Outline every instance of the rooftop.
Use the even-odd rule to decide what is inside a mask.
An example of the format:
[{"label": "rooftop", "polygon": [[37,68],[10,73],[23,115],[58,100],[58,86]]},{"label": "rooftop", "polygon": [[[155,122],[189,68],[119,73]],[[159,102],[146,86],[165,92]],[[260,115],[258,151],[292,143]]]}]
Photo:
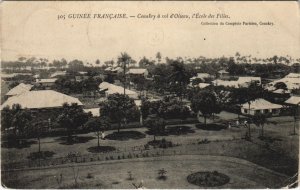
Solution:
[{"label": "rooftop", "polygon": [[297,96],[293,96],[291,97],[287,100],[284,102],[288,104],[299,105],[300,103],[300,97]]},{"label": "rooftop", "polygon": [[[260,98],[258,99],[256,99],[250,102],[250,110],[255,110],[272,109],[278,109],[284,107],[281,105],[272,103],[264,99]],[[249,109],[249,105],[248,103],[244,103],[242,106],[243,109]]]},{"label": "rooftop", "polygon": [[41,90],[39,91],[29,91],[22,94],[10,97],[6,102],[5,101],[1,107],[1,109],[2,109],[7,106],[12,107],[13,104],[20,104],[22,108],[35,109],[48,108],[52,108],[63,107],[61,106],[65,103],[72,104],[72,103],[76,103],[79,105],[83,105],[78,99],[58,92],[51,90]]},{"label": "rooftop", "polygon": [[33,86],[34,85],[21,83],[20,84],[11,89],[6,95],[8,96],[12,96],[17,95],[30,91]]}]

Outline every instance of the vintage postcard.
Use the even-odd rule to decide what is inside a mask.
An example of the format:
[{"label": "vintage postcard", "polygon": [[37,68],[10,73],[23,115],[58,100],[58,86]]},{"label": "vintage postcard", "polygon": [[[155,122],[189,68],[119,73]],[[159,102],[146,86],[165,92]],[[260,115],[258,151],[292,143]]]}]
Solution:
[{"label": "vintage postcard", "polygon": [[299,150],[300,58],[300,15],[298,2],[247,2],[225,1],[220,2],[174,1],[85,1],[47,1],[43,2],[27,1],[9,1],[1,3],[1,182],[2,188],[43,189],[205,189],[217,189],[298,188]]}]

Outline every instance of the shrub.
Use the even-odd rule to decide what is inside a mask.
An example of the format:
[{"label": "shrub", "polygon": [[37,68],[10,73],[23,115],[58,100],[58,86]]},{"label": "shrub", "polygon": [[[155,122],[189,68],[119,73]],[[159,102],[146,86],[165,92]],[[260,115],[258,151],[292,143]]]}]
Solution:
[{"label": "shrub", "polygon": [[89,179],[95,177],[90,173],[88,173],[86,178],[88,178]]}]

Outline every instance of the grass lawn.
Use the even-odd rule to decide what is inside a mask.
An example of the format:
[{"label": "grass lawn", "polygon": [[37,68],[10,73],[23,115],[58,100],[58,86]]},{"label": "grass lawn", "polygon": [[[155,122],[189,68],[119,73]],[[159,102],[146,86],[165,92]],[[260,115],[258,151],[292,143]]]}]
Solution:
[{"label": "grass lawn", "polygon": [[[217,171],[226,175],[231,179],[228,183],[218,187],[221,188],[276,188],[283,186],[286,176],[276,173],[244,160],[234,158],[214,156],[192,155],[187,156],[170,156],[158,158],[150,158],[116,161],[112,161],[104,163],[90,164],[81,166],[71,167],[35,170],[31,171],[15,172],[6,173],[4,177],[7,179],[5,184],[9,187],[22,188],[110,188],[123,189],[121,188],[134,189],[133,184],[137,185],[142,184],[144,188],[201,188],[201,186],[190,184],[187,180],[187,176],[192,173],[200,171]],[[158,178],[158,171],[163,168],[166,172],[166,177],[163,181]],[[78,173],[77,186],[74,185],[75,181],[73,177],[74,171]],[[62,174],[62,181],[59,185],[55,179]],[[132,178],[130,179],[128,172],[131,172]]]},{"label": "grass lawn", "polygon": [[[211,130],[198,128],[193,124],[187,124],[181,127],[175,126],[167,126],[167,133],[163,136],[156,136],[157,141],[163,138],[179,146],[167,149],[171,151],[177,151],[181,155],[188,154],[203,155],[226,156],[243,159],[275,171],[286,174],[291,176],[297,169],[299,150],[299,135],[291,135],[293,124],[292,118],[286,117],[271,118],[277,122],[265,126],[265,136],[269,138],[259,140],[260,129],[253,124],[251,124],[252,142],[242,139],[248,129],[243,127],[238,128],[234,127],[229,129]],[[115,164],[106,164],[95,167],[84,167],[80,170],[80,174],[84,188],[135,188],[126,179],[127,172],[131,171],[139,177],[139,181],[143,179],[147,188],[155,187],[164,188],[198,188],[190,184],[187,184],[186,177],[191,171],[196,172],[200,169],[204,169],[207,167],[215,167],[220,168],[220,172],[231,175],[231,179],[243,180],[238,182],[225,185],[224,188],[267,187],[275,187],[270,177],[270,184],[256,180],[264,179],[268,181],[262,173],[258,179],[249,176],[254,175],[257,171],[253,169],[249,170],[249,174],[244,173],[240,174],[232,172],[229,167],[239,171],[241,166],[232,166],[208,160],[203,161],[203,163],[193,160],[194,156],[191,156],[186,159],[174,162],[169,161],[143,162],[133,163],[134,165],[121,163]],[[53,151],[52,157],[64,157],[70,152],[78,152],[81,154],[91,154],[93,147],[97,146],[97,139],[94,133],[78,135],[79,140],[72,143],[66,143],[65,137],[49,137],[41,139],[41,151]],[[115,134],[116,131],[107,131],[106,134],[109,138],[100,141],[100,145],[104,147],[113,147],[123,152],[129,152],[137,148],[143,149],[145,144],[153,140],[153,136],[144,128],[121,130],[128,137],[119,139]],[[53,176],[57,174],[58,170],[49,169],[44,171],[40,170],[30,171],[29,173],[23,172],[15,172],[10,175],[16,175],[15,181],[20,177],[19,184],[22,188],[23,183],[29,187],[42,188],[57,188],[57,183],[52,181]],[[38,150],[38,143],[30,143],[26,148],[8,148],[2,147],[1,156],[2,162],[26,161],[31,153]],[[156,170],[165,167],[168,171],[168,175],[174,176],[165,182],[155,180]],[[72,180],[70,173],[71,169],[60,169],[65,172],[66,181],[65,185],[70,185]],[[221,114],[218,119],[226,119],[229,114]],[[151,168],[150,172],[141,173],[142,168]],[[93,173],[94,179],[85,178],[89,173]],[[39,185],[38,181],[48,181],[50,183],[42,182],[39,187],[33,185]],[[177,156],[171,159],[181,158],[183,156]],[[299,134],[299,126],[296,127]],[[29,139],[34,142],[36,139]],[[11,174],[3,173],[6,176]],[[109,171],[110,173],[100,171]],[[180,180],[176,178],[177,174]],[[14,184],[14,181],[9,182]]]}]

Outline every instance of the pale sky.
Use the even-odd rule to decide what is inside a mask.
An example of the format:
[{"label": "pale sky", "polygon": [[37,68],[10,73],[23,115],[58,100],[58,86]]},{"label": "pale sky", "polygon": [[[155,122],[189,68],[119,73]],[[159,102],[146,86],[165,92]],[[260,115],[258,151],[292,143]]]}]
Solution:
[{"label": "pale sky", "polygon": [[[178,2],[77,2],[35,2],[2,2],[1,8],[2,52],[2,60],[13,60],[20,56],[29,56],[44,57],[50,59],[58,59],[65,58],[69,61],[75,58],[93,63],[97,58],[102,62],[117,57],[122,52],[126,52],[138,61],[143,56],[155,58],[155,54],[159,51],[165,57],[174,58],[179,56],[195,57],[204,56],[209,57],[232,56],[237,52],[246,55],[263,58],[275,55],[290,55],[294,58],[300,58],[300,16],[297,2]],[[158,20],[129,18],[129,19],[108,20],[98,19],[75,19],[57,20],[58,13],[67,15],[71,13],[124,13],[128,15],[147,14],[167,14],[176,13],[193,15],[193,13],[212,14],[222,13],[230,15],[230,19],[162,19]],[[267,21],[273,22],[275,26],[209,26],[201,25],[201,22],[220,22],[237,22],[250,21],[254,22]]]}]

